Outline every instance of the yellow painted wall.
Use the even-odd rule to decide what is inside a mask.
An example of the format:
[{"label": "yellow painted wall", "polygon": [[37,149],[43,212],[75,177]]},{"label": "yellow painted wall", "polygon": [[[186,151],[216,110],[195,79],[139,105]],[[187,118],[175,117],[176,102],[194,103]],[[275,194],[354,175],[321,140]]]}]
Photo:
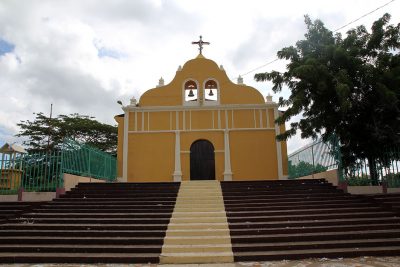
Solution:
[{"label": "yellow painted wall", "polygon": [[210,141],[213,145],[215,150],[215,162],[216,180],[223,180],[224,164],[224,155],[222,151],[224,148],[224,133],[221,131],[208,131],[206,132],[182,132],[180,136],[181,138],[181,160],[183,180],[190,180],[190,148],[192,144],[196,141],[201,139]]},{"label": "yellow painted wall", "polygon": [[278,175],[275,138],[275,130],[270,130],[268,131],[230,131],[231,155],[231,163],[233,175],[233,180],[268,180],[277,179]]},{"label": "yellow painted wall", "polygon": [[130,134],[128,142],[128,182],[150,182],[173,181],[172,176],[174,169],[174,157],[175,133],[158,133],[144,134],[138,133],[140,134]]}]

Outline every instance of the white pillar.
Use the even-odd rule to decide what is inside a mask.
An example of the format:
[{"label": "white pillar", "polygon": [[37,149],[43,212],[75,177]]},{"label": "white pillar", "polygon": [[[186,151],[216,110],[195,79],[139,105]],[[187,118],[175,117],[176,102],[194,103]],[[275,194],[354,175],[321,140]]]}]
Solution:
[{"label": "white pillar", "polygon": [[225,166],[224,177],[224,181],[232,181],[232,175],[230,158],[230,154],[229,135],[229,131],[226,129],[224,133],[224,150]]},{"label": "white pillar", "polygon": [[125,111],[124,118],[124,128],[123,147],[123,173],[122,182],[127,182],[128,164],[128,139],[129,119],[129,110],[125,109],[123,110]]},{"label": "white pillar", "polygon": [[[282,153],[281,142],[280,142],[276,140],[277,157],[278,167],[278,178],[279,180],[283,180],[284,179],[283,175],[282,158]],[[275,131],[276,135],[280,134],[280,129],[278,124],[276,122],[275,125]],[[275,121],[278,117],[278,109],[276,106],[274,109],[274,119]]]},{"label": "white pillar", "polygon": [[178,182],[182,180],[181,164],[180,149],[180,131],[176,131],[175,134],[175,169],[173,174],[173,178],[174,182]]}]

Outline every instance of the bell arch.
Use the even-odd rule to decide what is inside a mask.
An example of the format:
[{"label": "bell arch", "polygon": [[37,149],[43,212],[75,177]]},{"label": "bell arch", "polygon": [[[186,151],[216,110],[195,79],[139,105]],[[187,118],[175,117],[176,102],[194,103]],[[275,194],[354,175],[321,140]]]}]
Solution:
[{"label": "bell arch", "polygon": [[188,78],[190,79],[186,79],[183,83],[183,104],[186,105],[198,105],[199,101],[199,86],[198,82],[194,79]]},{"label": "bell arch", "polygon": [[220,91],[219,84],[217,80],[213,78],[209,78],[204,81],[203,88],[203,98],[205,105],[214,105],[219,104],[220,95]]}]

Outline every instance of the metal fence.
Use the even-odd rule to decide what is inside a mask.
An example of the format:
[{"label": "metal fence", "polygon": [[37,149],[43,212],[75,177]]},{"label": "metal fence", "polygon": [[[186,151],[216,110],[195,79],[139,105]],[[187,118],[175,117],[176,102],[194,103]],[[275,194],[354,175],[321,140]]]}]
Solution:
[{"label": "metal fence", "polygon": [[0,153],[0,194],[16,194],[21,187],[24,191],[45,192],[54,192],[58,188],[63,187],[64,183],[62,173],[67,173],[111,181],[116,180],[116,159],[112,156],[95,148],[70,140],[65,140],[60,151],[45,152],[22,154],[14,154]]},{"label": "metal fence", "polygon": [[289,179],[293,179],[335,169],[338,169],[339,180],[346,181],[350,185],[377,185],[386,182],[389,187],[400,187],[400,147],[383,148],[383,156],[379,160],[375,160],[371,163],[366,159],[359,159],[351,166],[347,168],[343,168],[341,162],[341,157],[339,144],[336,138],[332,137],[326,142],[319,140],[312,143],[302,148],[288,156],[289,170]]},{"label": "metal fence", "polygon": [[67,140],[63,143],[62,150],[62,168],[63,172],[73,174],[101,179],[109,181],[114,181],[116,178],[116,158],[104,152],[93,147],[89,146],[85,144],[81,144],[71,140]]},{"label": "metal fence", "polygon": [[289,172],[289,179],[295,179],[295,178],[314,174],[338,168],[338,155],[334,153],[335,149],[336,141],[333,137],[328,142],[324,142],[321,140],[316,141],[296,151],[288,156]]}]

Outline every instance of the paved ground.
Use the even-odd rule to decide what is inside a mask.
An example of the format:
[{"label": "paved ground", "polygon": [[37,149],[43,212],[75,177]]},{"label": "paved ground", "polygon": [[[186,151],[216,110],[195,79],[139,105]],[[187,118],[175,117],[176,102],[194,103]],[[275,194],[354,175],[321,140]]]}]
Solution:
[{"label": "paved ground", "polygon": [[26,264],[0,265],[6,267],[62,267],[116,267],[120,266],[127,267],[155,267],[159,266],[166,267],[400,267],[400,257],[359,257],[361,258],[345,259],[313,259],[290,261],[253,262],[244,262],[229,264],[189,264],[177,265],[167,264],[163,265],[149,264],[126,264],[128,265],[120,264],[101,264],[97,265],[91,264]]}]

